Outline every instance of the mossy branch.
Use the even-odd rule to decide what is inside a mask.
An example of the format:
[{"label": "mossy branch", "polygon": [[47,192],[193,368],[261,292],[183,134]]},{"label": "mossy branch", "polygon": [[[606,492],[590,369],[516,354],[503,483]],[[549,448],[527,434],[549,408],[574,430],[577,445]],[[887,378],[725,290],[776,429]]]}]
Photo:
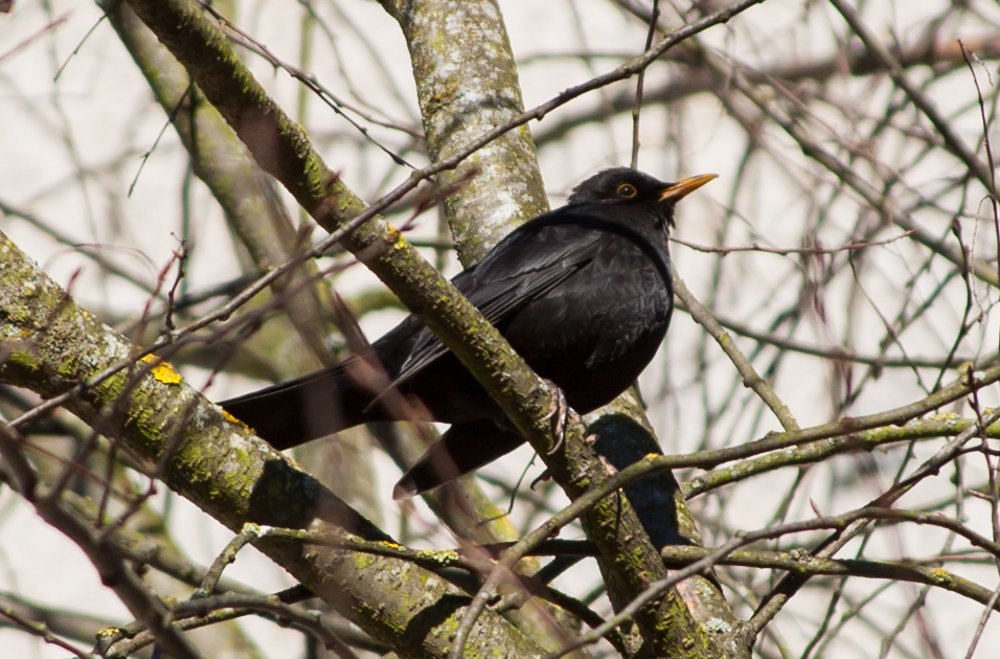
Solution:
[{"label": "mossy branch", "polygon": [[[390,287],[410,309],[436,333],[497,400],[506,414],[544,459],[558,483],[574,498],[606,477],[578,422],[569,423],[557,456],[548,454],[556,444],[551,436],[549,416],[555,402],[547,385],[534,375],[488,322],[404,240],[396,229],[373,215],[403,195],[436,169],[415,172],[409,180],[367,211],[337,175],[330,171],[310,145],[303,130],[280,110],[241,62],[218,27],[195,4],[181,1],[129,0],[129,5],[183,64],[205,94],[236,131],[262,167],[276,177],[323,227],[334,231],[349,223],[353,230],[341,242]],[[585,522],[591,536],[628,591],[638,596],[664,568],[626,499],[616,493],[591,510]],[[636,618],[649,652],[687,656],[708,647],[708,633],[699,627],[674,592],[642,608]]]},{"label": "mossy branch", "polygon": [[[60,396],[64,405],[88,424],[109,434],[140,458],[171,488],[235,531],[248,522],[293,528],[310,528],[335,535],[349,533],[374,541],[391,539],[236,421],[184,383],[169,364],[151,356],[136,360],[142,350],[77,306],[68,293],[48,278],[1,232],[0,237],[0,382],[28,388],[48,397]],[[406,561],[264,539],[255,545],[371,636],[412,656],[440,657],[447,653],[449,630],[457,625],[469,597],[451,583]],[[485,653],[491,647],[509,647],[519,656],[536,656],[537,649],[500,617],[488,612],[477,620],[477,633],[469,650]]]}]

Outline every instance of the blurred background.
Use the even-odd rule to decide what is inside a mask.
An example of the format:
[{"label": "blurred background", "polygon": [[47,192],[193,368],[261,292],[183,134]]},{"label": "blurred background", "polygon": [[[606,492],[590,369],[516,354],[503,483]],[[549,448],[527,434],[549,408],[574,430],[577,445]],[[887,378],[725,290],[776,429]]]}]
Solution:
[{"label": "blurred background", "polygon": [[[666,181],[712,171],[720,177],[680,204],[672,249],[676,271],[804,428],[905,406],[997,360],[1000,332],[995,156],[1000,6],[987,0],[846,2],[771,0],[745,10],[674,47],[646,69],[638,102],[636,77],[595,88],[529,123],[550,205],[560,206],[576,183],[601,168],[629,164],[635,145],[638,167]],[[221,306],[271,265],[232,216],[202,183],[169,118],[98,4],[17,0],[0,23],[0,228],[85,308],[141,346],[151,343],[165,327],[185,325]],[[410,58],[398,23],[381,4],[366,0],[258,1],[213,3],[240,32],[229,32],[249,67],[354,192],[371,203],[429,162]],[[983,604],[955,593],[896,580],[825,576],[812,579],[761,634],[754,652],[763,657],[989,657],[1000,642],[1000,625]],[[836,450],[810,466],[779,462],[705,486],[702,470],[680,471],[677,478],[696,490],[689,503],[707,546],[717,546],[742,531],[851,511],[894,487],[950,441],[955,433],[913,431],[867,452]],[[84,650],[99,629],[128,622],[129,615],[75,546],[41,520],[9,487],[0,487],[0,655],[14,657],[66,657],[68,651],[40,639],[3,611],[20,611]],[[639,383],[663,452],[681,454],[741,445],[782,427],[703,325],[679,308],[661,352]],[[634,59],[645,50],[654,4],[643,0],[500,0],[526,109]],[[311,332],[264,292],[242,311],[261,313],[252,335],[219,337],[207,326],[203,340],[170,357],[189,383],[215,401],[312,370],[346,346],[338,332]],[[388,498],[399,468],[357,430],[305,448],[298,459],[393,536],[417,547],[451,547],[456,541],[423,504],[400,506]],[[997,542],[996,442],[984,431],[960,455],[914,485],[895,507],[943,515]],[[860,532],[837,556],[944,567],[992,591],[999,587],[997,555],[951,531],[923,525],[885,523]],[[161,485],[130,526],[194,565],[209,565],[232,533]],[[350,254],[330,254],[315,264],[326,276],[322,301],[339,295],[372,340],[404,316],[405,310]],[[258,618],[201,631],[207,657],[323,656],[295,632]],[[449,276],[461,270],[442,213],[410,195],[385,213]],[[738,616],[747,617],[781,574],[764,568],[719,568],[727,599]],[[523,470],[533,479],[544,469],[526,446],[480,472],[483,489],[504,509]],[[248,548],[225,575],[263,592],[294,584],[280,567]],[[528,531],[566,503],[556,487],[522,488],[510,514],[515,527]],[[325,235],[277,187],[261,222],[278,221],[305,243]],[[34,433],[51,454],[68,456],[89,430],[65,411]],[[659,1],[658,37],[733,3]],[[555,584],[607,614],[598,570],[583,562]],[[939,411],[972,421],[999,401],[995,385]],[[0,411],[9,421],[38,403],[31,393],[5,388]],[[760,543],[766,549],[808,547],[824,535],[799,533]],[[191,588],[153,571],[147,576],[161,595],[187,596]],[[148,479],[124,469],[119,478],[144,491]]]}]

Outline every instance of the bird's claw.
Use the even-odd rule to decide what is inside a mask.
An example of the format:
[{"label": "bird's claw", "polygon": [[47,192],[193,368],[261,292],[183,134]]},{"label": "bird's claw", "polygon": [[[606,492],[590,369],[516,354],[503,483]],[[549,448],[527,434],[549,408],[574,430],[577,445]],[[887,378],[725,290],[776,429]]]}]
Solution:
[{"label": "bird's claw", "polygon": [[550,408],[547,418],[553,419],[553,435],[555,439],[555,443],[552,448],[548,451],[549,456],[555,453],[563,446],[565,438],[565,430],[570,410],[569,406],[564,393],[561,388],[556,385],[551,381],[547,381],[554,395],[551,401]]}]

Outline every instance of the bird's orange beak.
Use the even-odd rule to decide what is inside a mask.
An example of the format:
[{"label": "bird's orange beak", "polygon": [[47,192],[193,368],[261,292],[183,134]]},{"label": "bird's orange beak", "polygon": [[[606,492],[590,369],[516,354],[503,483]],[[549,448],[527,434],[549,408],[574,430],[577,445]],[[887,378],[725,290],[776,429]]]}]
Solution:
[{"label": "bird's orange beak", "polygon": [[699,188],[718,176],[714,174],[704,174],[682,179],[661,191],[659,201],[678,200],[686,196],[690,193]]}]

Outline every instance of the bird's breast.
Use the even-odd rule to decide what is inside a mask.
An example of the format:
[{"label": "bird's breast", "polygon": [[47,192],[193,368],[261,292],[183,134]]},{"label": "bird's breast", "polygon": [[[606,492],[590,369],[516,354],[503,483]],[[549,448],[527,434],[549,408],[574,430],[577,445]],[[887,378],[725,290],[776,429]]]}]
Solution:
[{"label": "bird's breast", "polygon": [[653,357],[666,332],[672,308],[672,293],[670,285],[663,275],[663,266],[640,250],[627,247],[600,254],[559,286],[542,297],[527,304],[501,329],[512,345],[540,375],[553,381],[563,389],[571,405],[580,412],[589,411],[612,400],[633,382]]}]

